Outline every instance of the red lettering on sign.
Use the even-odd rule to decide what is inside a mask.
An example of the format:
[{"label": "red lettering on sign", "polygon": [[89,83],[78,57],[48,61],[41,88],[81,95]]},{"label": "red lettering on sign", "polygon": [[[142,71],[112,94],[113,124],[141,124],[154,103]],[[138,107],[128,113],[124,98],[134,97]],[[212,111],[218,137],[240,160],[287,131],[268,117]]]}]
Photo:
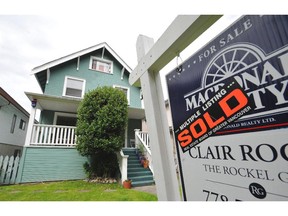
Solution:
[{"label": "red lettering on sign", "polygon": [[[193,137],[197,139],[198,138],[203,135],[203,134],[207,132],[207,128],[204,122],[201,118],[199,118],[190,125],[190,130],[192,134]],[[197,130],[195,128],[197,125],[199,126],[201,130],[198,133]]]},{"label": "red lettering on sign", "polygon": [[205,114],[203,115],[205,119],[206,120],[209,127],[209,128],[213,128],[225,120],[225,118],[223,116],[218,119],[215,121],[214,122],[209,113],[210,112],[205,112],[207,113],[203,113]]},{"label": "red lettering on sign", "polygon": [[[248,100],[244,93],[239,89],[235,89],[228,94],[219,101],[219,103],[214,105],[217,106],[217,105],[221,108],[223,115],[216,120],[212,117],[208,111],[204,113],[202,117],[201,116],[189,125],[189,131],[187,128],[182,131],[178,134],[177,138],[182,148],[183,148],[190,144],[193,140],[198,138],[207,133],[208,129],[212,129],[243,108],[248,104]],[[232,100],[230,99],[234,99],[237,101],[237,105],[233,107],[229,104],[229,100]]]},{"label": "red lettering on sign", "polygon": [[178,134],[177,138],[180,143],[181,147],[183,147],[183,148],[192,142],[192,138],[189,134],[189,130],[187,129],[184,130],[180,133]]},{"label": "red lettering on sign", "polygon": [[[227,117],[229,117],[231,116],[241,109],[245,106],[247,105],[248,101],[247,97],[244,94],[240,89],[236,89],[234,90],[222,99],[219,103],[220,106],[224,112]],[[231,109],[231,108],[227,102],[227,101],[231,99],[233,97],[237,100],[239,104],[235,107]]]}]

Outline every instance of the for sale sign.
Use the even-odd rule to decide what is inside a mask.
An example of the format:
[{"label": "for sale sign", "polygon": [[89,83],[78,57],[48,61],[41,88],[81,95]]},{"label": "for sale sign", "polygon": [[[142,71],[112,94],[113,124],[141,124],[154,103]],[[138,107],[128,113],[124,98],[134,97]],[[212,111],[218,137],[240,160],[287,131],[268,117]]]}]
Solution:
[{"label": "for sale sign", "polygon": [[166,77],[173,122],[174,133],[177,150],[184,197],[185,200],[218,200],[222,201],[235,200],[288,200],[288,87],[288,16],[244,16],[210,42],[176,69],[170,72]]}]

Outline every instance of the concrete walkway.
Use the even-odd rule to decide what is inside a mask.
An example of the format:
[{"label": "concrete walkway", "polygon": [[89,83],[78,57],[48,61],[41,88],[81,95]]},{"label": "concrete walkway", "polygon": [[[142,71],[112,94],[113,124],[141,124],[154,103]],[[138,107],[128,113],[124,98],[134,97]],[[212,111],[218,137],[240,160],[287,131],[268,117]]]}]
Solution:
[{"label": "concrete walkway", "polygon": [[153,194],[157,196],[157,192],[156,185],[151,185],[147,186],[133,187],[131,189],[145,192]]}]

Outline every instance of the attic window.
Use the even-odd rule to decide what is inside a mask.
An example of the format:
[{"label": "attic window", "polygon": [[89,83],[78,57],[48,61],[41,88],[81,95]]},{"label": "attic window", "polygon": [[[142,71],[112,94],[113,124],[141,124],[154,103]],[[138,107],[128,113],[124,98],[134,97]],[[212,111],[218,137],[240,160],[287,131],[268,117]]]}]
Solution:
[{"label": "attic window", "polygon": [[90,64],[89,69],[101,72],[113,74],[113,62],[108,60],[103,59],[91,56],[90,60]]}]

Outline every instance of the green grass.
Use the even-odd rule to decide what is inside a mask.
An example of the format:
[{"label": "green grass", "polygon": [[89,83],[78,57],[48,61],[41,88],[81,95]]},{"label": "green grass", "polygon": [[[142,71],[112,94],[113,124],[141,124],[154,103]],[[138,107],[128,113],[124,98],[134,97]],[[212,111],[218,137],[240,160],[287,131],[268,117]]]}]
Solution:
[{"label": "green grass", "polygon": [[0,186],[0,201],[157,201],[157,197],[156,195],[131,189],[126,189],[117,183],[111,184],[90,183],[82,180],[77,181],[70,181],[52,182],[29,184],[25,184],[5,186]]}]

